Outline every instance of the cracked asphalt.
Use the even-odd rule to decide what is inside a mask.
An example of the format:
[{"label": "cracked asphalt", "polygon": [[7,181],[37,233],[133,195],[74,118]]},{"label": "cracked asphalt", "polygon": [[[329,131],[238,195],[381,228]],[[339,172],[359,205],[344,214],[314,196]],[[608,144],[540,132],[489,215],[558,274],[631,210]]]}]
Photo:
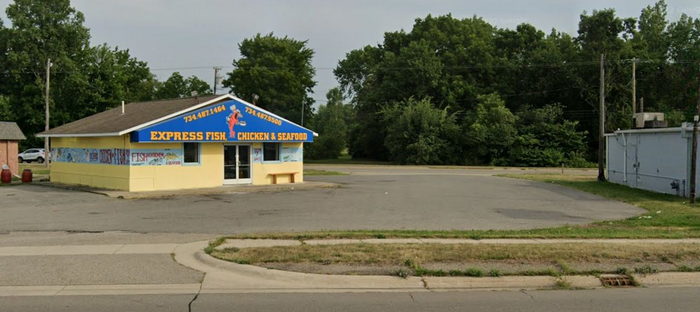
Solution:
[{"label": "cracked asphalt", "polygon": [[267,193],[232,194],[197,196],[184,196],[168,199],[115,199],[95,194],[35,185],[26,185],[0,188],[1,207],[0,232],[25,231],[123,231],[141,233],[203,233],[210,234],[288,231],[370,229],[467,230],[474,229],[524,229],[588,223],[601,220],[626,218],[644,212],[638,208],[560,186],[523,180],[491,176],[496,170],[434,169],[423,167],[350,167],[335,168],[354,173],[346,176],[307,176],[308,180],[332,182],[342,184],[340,188]]}]

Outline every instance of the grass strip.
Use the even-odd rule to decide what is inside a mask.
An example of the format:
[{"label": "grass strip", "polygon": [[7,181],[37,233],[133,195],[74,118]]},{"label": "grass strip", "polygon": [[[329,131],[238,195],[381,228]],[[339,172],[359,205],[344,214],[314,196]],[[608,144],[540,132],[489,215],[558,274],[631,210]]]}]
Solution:
[{"label": "grass strip", "polygon": [[[235,248],[220,250],[210,250],[211,255],[220,259],[243,264],[253,264],[263,266],[274,264],[307,264],[323,266],[332,265],[354,266],[401,267],[389,274],[405,277],[410,275],[427,276],[467,276],[472,277],[513,275],[550,276],[611,273],[626,274],[633,272],[639,274],[652,274],[662,270],[671,271],[694,272],[700,270],[700,266],[690,264],[700,264],[700,244],[694,243],[662,244],[633,243],[627,244],[586,243],[528,244],[374,244],[360,243],[343,245],[308,245],[275,247]],[[435,268],[435,264],[446,263],[451,269]],[[517,270],[517,267],[529,267],[530,269]],[[656,268],[660,263],[664,268]],[[454,266],[461,263],[464,267]]]},{"label": "grass strip", "polygon": [[304,169],[304,175],[311,176],[331,176],[348,175],[348,173],[341,172],[335,171],[324,170],[310,169]]}]

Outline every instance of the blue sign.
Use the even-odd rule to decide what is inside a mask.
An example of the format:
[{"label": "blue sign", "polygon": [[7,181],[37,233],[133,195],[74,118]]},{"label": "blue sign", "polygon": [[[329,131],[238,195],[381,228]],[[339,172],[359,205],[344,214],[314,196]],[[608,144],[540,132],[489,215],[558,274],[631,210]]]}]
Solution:
[{"label": "blue sign", "polygon": [[229,100],[207,106],[133,132],[130,139],[134,142],[313,142],[313,131],[302,127],[255,106],[236,100]]}]

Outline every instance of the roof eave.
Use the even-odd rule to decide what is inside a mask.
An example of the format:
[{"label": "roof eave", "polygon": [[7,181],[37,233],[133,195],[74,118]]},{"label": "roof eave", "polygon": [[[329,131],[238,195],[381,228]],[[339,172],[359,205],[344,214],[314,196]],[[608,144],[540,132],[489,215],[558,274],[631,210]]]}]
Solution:
[{"label": "roof eave", "polygon": [[35,136],[38,137],[46,138],[59,137],[105,137],[116,136],[120,136],[123,134],[117,133],[92,133],[70,134],[46,134],[40,133]]},{"label": "roof eave", "polygon": [[165,121],[183,114],[193,110],[195,110],[205,106],[216,102],[226,98],[233,99],[236,99],[229,94],[225,94],[207,101],[203,102],[171,114],[150,121],[127,129],[118,132],[118,135],[122,135],[141,129],[160,122]]}]

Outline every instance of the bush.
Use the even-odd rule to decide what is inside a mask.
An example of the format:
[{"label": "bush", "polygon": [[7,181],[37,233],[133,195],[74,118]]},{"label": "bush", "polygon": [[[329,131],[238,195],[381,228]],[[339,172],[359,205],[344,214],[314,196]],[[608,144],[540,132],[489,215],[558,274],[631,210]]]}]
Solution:
[{"label": "bush", "polygon": [[454,140],[460,135],[454,114],[448,114],[446,109],[435,108],[428,98],[420,100],[410,99],[385,107],[381,112],[387,126],[387,135],[385,139],[385,144],[392,160],[402,164],[412,164],[416,165],[429,164],[455,164],[459,158],[458,152],[458,145]]},{"label": "bush", "polygon": [[466,135],[465,140],[465,148],[467,151],[467,158],[466,162],[472,164],[494,164],[504,157],[516,138],[517,131],[515,127],[516,118],[505,105],[504,101],[496,94],[483,95],[478,97],[478,103],[472,116],[468,116],[465,131]]},{"label": "bush", "polygon": [[527,109],[517,114],[517,126],[519,133],[508,155],[508,159],[500,162],[517,166],[529,166],[548,167],[565,165],[571,167],[588,167],[589,163],[583,157],[586,147],[585,142],[586,132],[576,131],[577,123],[563,119],[563,108],[559,105],[554,104],[535,109]]}]

